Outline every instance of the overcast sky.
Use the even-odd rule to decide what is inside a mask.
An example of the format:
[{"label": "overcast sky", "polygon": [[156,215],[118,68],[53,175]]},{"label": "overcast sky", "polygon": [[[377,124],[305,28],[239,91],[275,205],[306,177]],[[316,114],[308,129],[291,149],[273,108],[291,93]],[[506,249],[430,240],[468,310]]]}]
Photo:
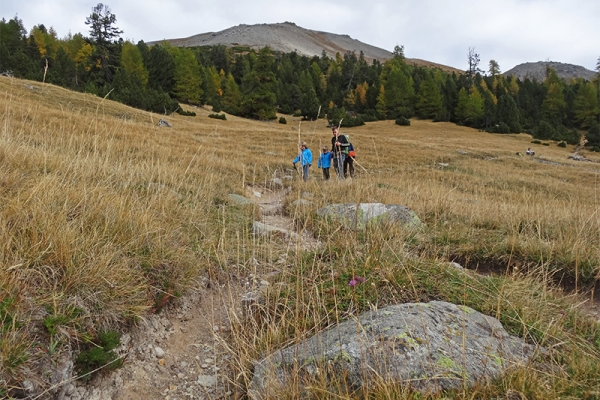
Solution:
[{"label": "overcast sky", "polygon": [[[501,71],[506,71],[523,62],[555,61],[580,65],[594,71],[600,53],[600,0],[349,0],[279,0],[227,1],[205,0],[104,0],[117,19],[116,26],[124,31],[122,37],[133,42],[180,38],[207,32],[216,32],[241,24],[275,23],[289,21],[303,28],[347,35],[362,42],[392,51],[395,45],[404,45],[406,57],[422,59],[466,70],[468,48],[473,47],[480,56],[482,69],[487,70],[491,58],[499,63]],[[88,35],[88,27],[83,23],[98,2],[75,0],[0,0],[0,16],[8,21],[17,14],[27,30],[38,24],[54,28],[61,39],[70,32]]]}]

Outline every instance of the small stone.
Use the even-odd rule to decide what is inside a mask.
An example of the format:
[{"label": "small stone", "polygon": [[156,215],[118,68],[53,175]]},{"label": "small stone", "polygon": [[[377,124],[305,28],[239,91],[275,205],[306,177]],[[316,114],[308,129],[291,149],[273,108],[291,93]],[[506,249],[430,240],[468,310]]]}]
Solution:
[{"label": "small stone", "polygon": [[211,358],[208,358],[203,361],[208,364],[209,364],[214,362],[215,361]]},{"label": "small stone", "polygon": [[197,381],[197,383],[201,386],[206,388],[208,387],[215,386],[217,382],[216,377],[215,377],[211,375],[199,375]]},{"label": "small stone", "polygon": [[165,361],[164,359],[160,359],[158,362],[159,365],[164,366],[165,362]]},{"label": "small stone", "polygon": [[201,368],[205,369],[209,367],[209,365],[207,364],[203,364],[202,363]]},{"label": "small stone", "polygon": [[154,349],[155,355],[159,358],[160,358],[164,357],[165,353],[165,352],[162,348],[158,347],[155,347]]}]

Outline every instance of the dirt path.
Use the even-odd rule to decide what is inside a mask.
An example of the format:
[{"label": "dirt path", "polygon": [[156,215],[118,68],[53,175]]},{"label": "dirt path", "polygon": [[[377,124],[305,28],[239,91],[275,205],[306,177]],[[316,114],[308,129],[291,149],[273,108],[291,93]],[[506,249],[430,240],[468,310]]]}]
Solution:
[{"label": "dirt path", "polygon": [[[241,313],[239,306],[242,297],[248,290],[248,282],[231,282],[226,285],[219,285],[204,278],[193,285],[196,289],[188,291],[182,298],[169,305],[159,314],[152,314],[122,337],[122,343],[117,352],[126,359],[123,368],[96,378],[88,384],[77,382],[67,385],[63,400],[91,400],[216,399],[237,398],[236,388],[230,383],[229,356],[223,347],[222,337],[226,337],[230,326],[228,312],[234,309]],[[249,188],[246,196],[259,205],[262,223],[276,229],[286,230],[293,234],[293,224],[291,219],[282,214],[286,190],[271,191],[264,189]],[[318,244],[307,232],[297,234],[304,246],[311,247]]]}]

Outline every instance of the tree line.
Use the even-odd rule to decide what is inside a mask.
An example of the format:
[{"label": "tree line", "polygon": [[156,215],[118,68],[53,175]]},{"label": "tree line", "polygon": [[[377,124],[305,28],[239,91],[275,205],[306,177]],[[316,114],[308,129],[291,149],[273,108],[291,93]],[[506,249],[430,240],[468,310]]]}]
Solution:
[{"label": "tree line", "polygon": [[413,117],[451,122],[495,133],[530,133],[534,138],[578,144],[584,131],[590,148],[600,151],[600,57],[597,64],[598,75],[592,82],[582,79],[563,80],[549,67],[544,82],[502,76],[498,62],[492,60],[486,73],[479,68],[479,56],[472,47],[468,53],[468,70],[463,74],[450,73],[437,68],[420,67],[406,63],[403,46],[395,46],[391,60],[367,62],[363,53],[350,52],[330,58],[324,52],[319,56],[308,57],[297,54],[275,52],[266,47],[257,51],[243,46],[231,47],[221,46],[182,48],[171,46],[166,42],[148,45],[142,41],[134,44],[121,38],[122,31],[116,27],[116,17],[105,4],[99,3],[85,21],[89,28],[88,37],[78,33],[60,39],[52,28],[37,24],[28,33],[18,18],[0,21],[0,71],[21,78],[42,81],[112,99],[137,108],[155,112],[193,114],[182,110],[179,104],[211,105],[214,111],[263,120],[276,119],[276,112],[313,119],[326,116],[331,124],[337,124],[343,117],[345,126],[358,126],[366,122],[386,119],[405,120]]}]

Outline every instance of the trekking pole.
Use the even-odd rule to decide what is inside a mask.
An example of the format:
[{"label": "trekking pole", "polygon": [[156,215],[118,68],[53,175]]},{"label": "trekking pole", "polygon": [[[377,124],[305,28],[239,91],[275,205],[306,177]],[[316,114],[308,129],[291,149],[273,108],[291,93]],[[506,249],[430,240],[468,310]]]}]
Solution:
[{"label": "trekking pole", "polygon": [[296,169],[296,170],[301,178],[303,178],[303,169],[302,162],[301,135],[301,126],[302,120],[300,120],[298,130],[298,144],[297,142],[298,150],[298,158],[300,165],[300,169]]},{"label": "trekking pole", "polygon": [[355,163],[367,173],[369,173],[361,164],[356,161],[356,159],[353,159],[354,164]]},{"label": "trekking pole", "polygon": [[[343,178],[343,164],[341,154],[341,147],[340,145],[337,149],[338,165],[338,176],[338,180]],[[337,130],[338,134],[338,139],[340,134],[340,129],[343,118],[341,118],[338,124]]]}]

